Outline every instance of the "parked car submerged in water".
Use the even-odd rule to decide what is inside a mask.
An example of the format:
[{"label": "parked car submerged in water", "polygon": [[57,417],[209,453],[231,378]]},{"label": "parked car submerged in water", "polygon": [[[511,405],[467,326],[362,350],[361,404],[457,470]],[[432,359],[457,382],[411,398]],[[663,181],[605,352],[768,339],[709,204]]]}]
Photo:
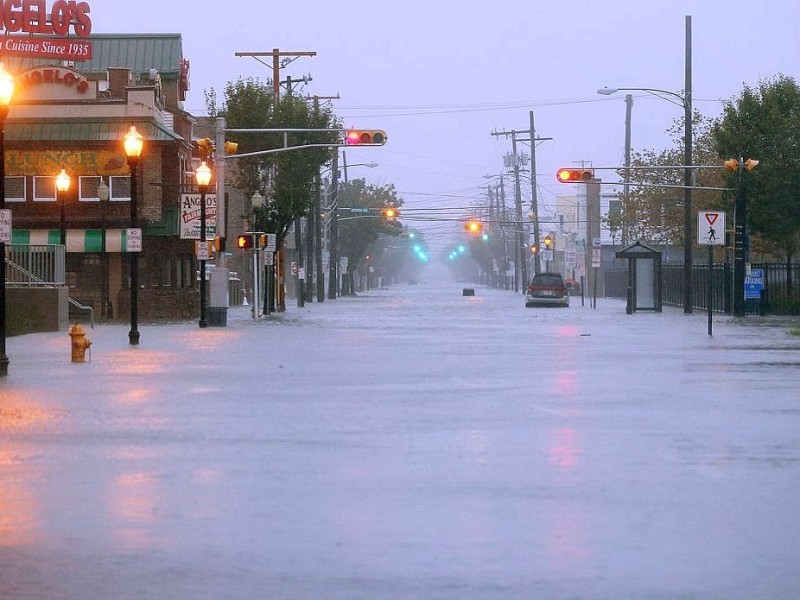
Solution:
[{"label": "parked car submerged in water", "polygon": [[526,293],[525,306],[530,307],[539,305],[544,306],[558,306],[569,307],[569,293],[565,282],[561,274],[555,273],[537,273],[527,287]]}]

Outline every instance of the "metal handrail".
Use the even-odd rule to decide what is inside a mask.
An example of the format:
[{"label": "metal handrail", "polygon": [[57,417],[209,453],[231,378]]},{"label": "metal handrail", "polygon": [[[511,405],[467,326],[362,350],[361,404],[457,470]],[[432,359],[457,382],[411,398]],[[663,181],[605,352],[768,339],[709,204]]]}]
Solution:
[{"label": "metal handrail", "polygon": [[90,324],[92,329],[94,329],[95,320],[94,317],[94,308],[81,304],[77,301],[72,298],[68,298],[69,303],[80,310],[88,311],[90,315]]}]

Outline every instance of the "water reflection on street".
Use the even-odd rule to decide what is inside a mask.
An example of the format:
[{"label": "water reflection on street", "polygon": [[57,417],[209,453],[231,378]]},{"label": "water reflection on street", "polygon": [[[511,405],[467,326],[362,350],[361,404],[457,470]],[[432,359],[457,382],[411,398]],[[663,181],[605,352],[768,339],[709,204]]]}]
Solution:
[{"label": "water reflection on street", "polygon": [[525,309],[518,293],[476,287],[476,296],[462,297],[459,283],[422,282],[325,302],[253,322],[247,309],[232,309],[227,327],[199,329],[195,322],[143,327],[140,346],[130,347],[124,326],[101,325],[94,330],[91,362],[71,365],[63,332],[11,338],[9,377],[0,383],[0,598],[52,600],[274,598],[721,598],[790,597],[800,586],[796,562],[800,485],[800,379],[790,376],[800,350],[800,340],[754,322],[718,319],[712,339],[705,334],[705,317],[667,310],[662,314],[626,315],[623,301],[600,300],[596,310],[576,302],[567,309]]}]

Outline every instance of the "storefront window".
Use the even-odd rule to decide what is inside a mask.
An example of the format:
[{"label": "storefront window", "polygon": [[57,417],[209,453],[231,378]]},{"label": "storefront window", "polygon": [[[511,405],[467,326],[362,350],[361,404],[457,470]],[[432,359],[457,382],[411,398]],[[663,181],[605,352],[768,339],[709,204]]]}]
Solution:
[{"label": "storefront window", "polygon": [[130,201],[131,196],[130,189],[130,177],[126,176],[110,176],[110,200],[115,201]]},{"label": "storefront window", "polygon": [[33,181],[33,185],[34,201],[56,201],[56,196],[55,177],[51,176],[34,176]]},{"label": "storefront window", "polygon": [[79,197],[80,201],[99,201],[98,187],[102,177],[96,176],[80,176],[79,181]]},{"label": "storefront window", "polygon": [[5,177],[5,200],[9,202],[24,202],[26,199],[26,178],[23,176],[12,176],[8,177]]}]

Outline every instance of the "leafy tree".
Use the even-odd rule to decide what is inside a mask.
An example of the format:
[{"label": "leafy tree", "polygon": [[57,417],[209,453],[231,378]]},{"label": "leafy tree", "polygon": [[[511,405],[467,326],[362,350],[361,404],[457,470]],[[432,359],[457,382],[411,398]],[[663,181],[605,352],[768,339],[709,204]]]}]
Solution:
[{"label": "leafy tree", "polygon": [[[794,79],[780,75],[772,80],[763,81],[756,87],[746,86],[739,97],[725,103],[722,117],[715,125],[712,132],[715,147],[720,156],[760,160],[757,167],[753,172],[743,174],[741,184],[748,200],[747,213],[749,229],[754,233],[771,242],[790,265],[800,242],[800,88]],[[728,186],[733,187],[739,184],[737,172],[728,175]]]},{"label": "leafy tree", "polygon": [[[645,243],[682,245],[684,234],[684,168],[684,138],[683,119],[676,119],[667,131],[674,141],[674,146],[661,150],[647,149],[633,153],[631,159],[630,186],[627,201],[622,202],[619,210],[609,214],[605,221],[612,232],[621,231],[623,243],[639,240]],[[694,170],[694,185],[700,187],[722,187],[724,183],[719,168],[722,164],[711,135],[712,121],[695,112],[693,123],[692,163],[696,166],[707,166],[711,168]],[[693,209],[722,209],[726,201],[723,194],[717,191],[695,189],[692,196]],[[625,174],[623,169],[618,175],[624,180]],[[621,192],[620,199],[625,199]]]},{"label": "leafy tree", "polygon": [[[256,191],[264,193],[266,200],[265,206],[257,216],[258,226],[262,230],[276,233],[279,246],[295,219],[305,215],[312,204],[313,182],[321,166],[329,161],[331,153],[330,148],[316,147],[242,158],[228,161],[232,184],[249,195]],[[317,101],[310,103],[304,99],[287,94],[276,101],[271,86],[256,79],[248,78],[225,84],[223,106],[217,106],[216,91],[206,92],[207,110],[211,116],[225,116],[227,129],[336,129],[340,125],[329,108],[323,108]],[[338,132],[306,131],[285,133],[269,132],[251,132],[231,134],[229,140],[238,142],[240,154],[311,144],[336,144],[339,137]]]},{"label": "leafy tree", "polygon": [[398,219],[388,219],[380,212],[387,208],[400,208],[403,204],[392,184],[381,186],[366,183],[365,179],[356,179],[340,185],[337,198],[340,209],[354,208],[370,210],[367,214],[355,214],[343,209],[339,214],[339,255],[348,257],[349,271],[352,274],[358,264],[365,259],[369,247],[382,235],[397,236],[402,232],[402,225]]}]

